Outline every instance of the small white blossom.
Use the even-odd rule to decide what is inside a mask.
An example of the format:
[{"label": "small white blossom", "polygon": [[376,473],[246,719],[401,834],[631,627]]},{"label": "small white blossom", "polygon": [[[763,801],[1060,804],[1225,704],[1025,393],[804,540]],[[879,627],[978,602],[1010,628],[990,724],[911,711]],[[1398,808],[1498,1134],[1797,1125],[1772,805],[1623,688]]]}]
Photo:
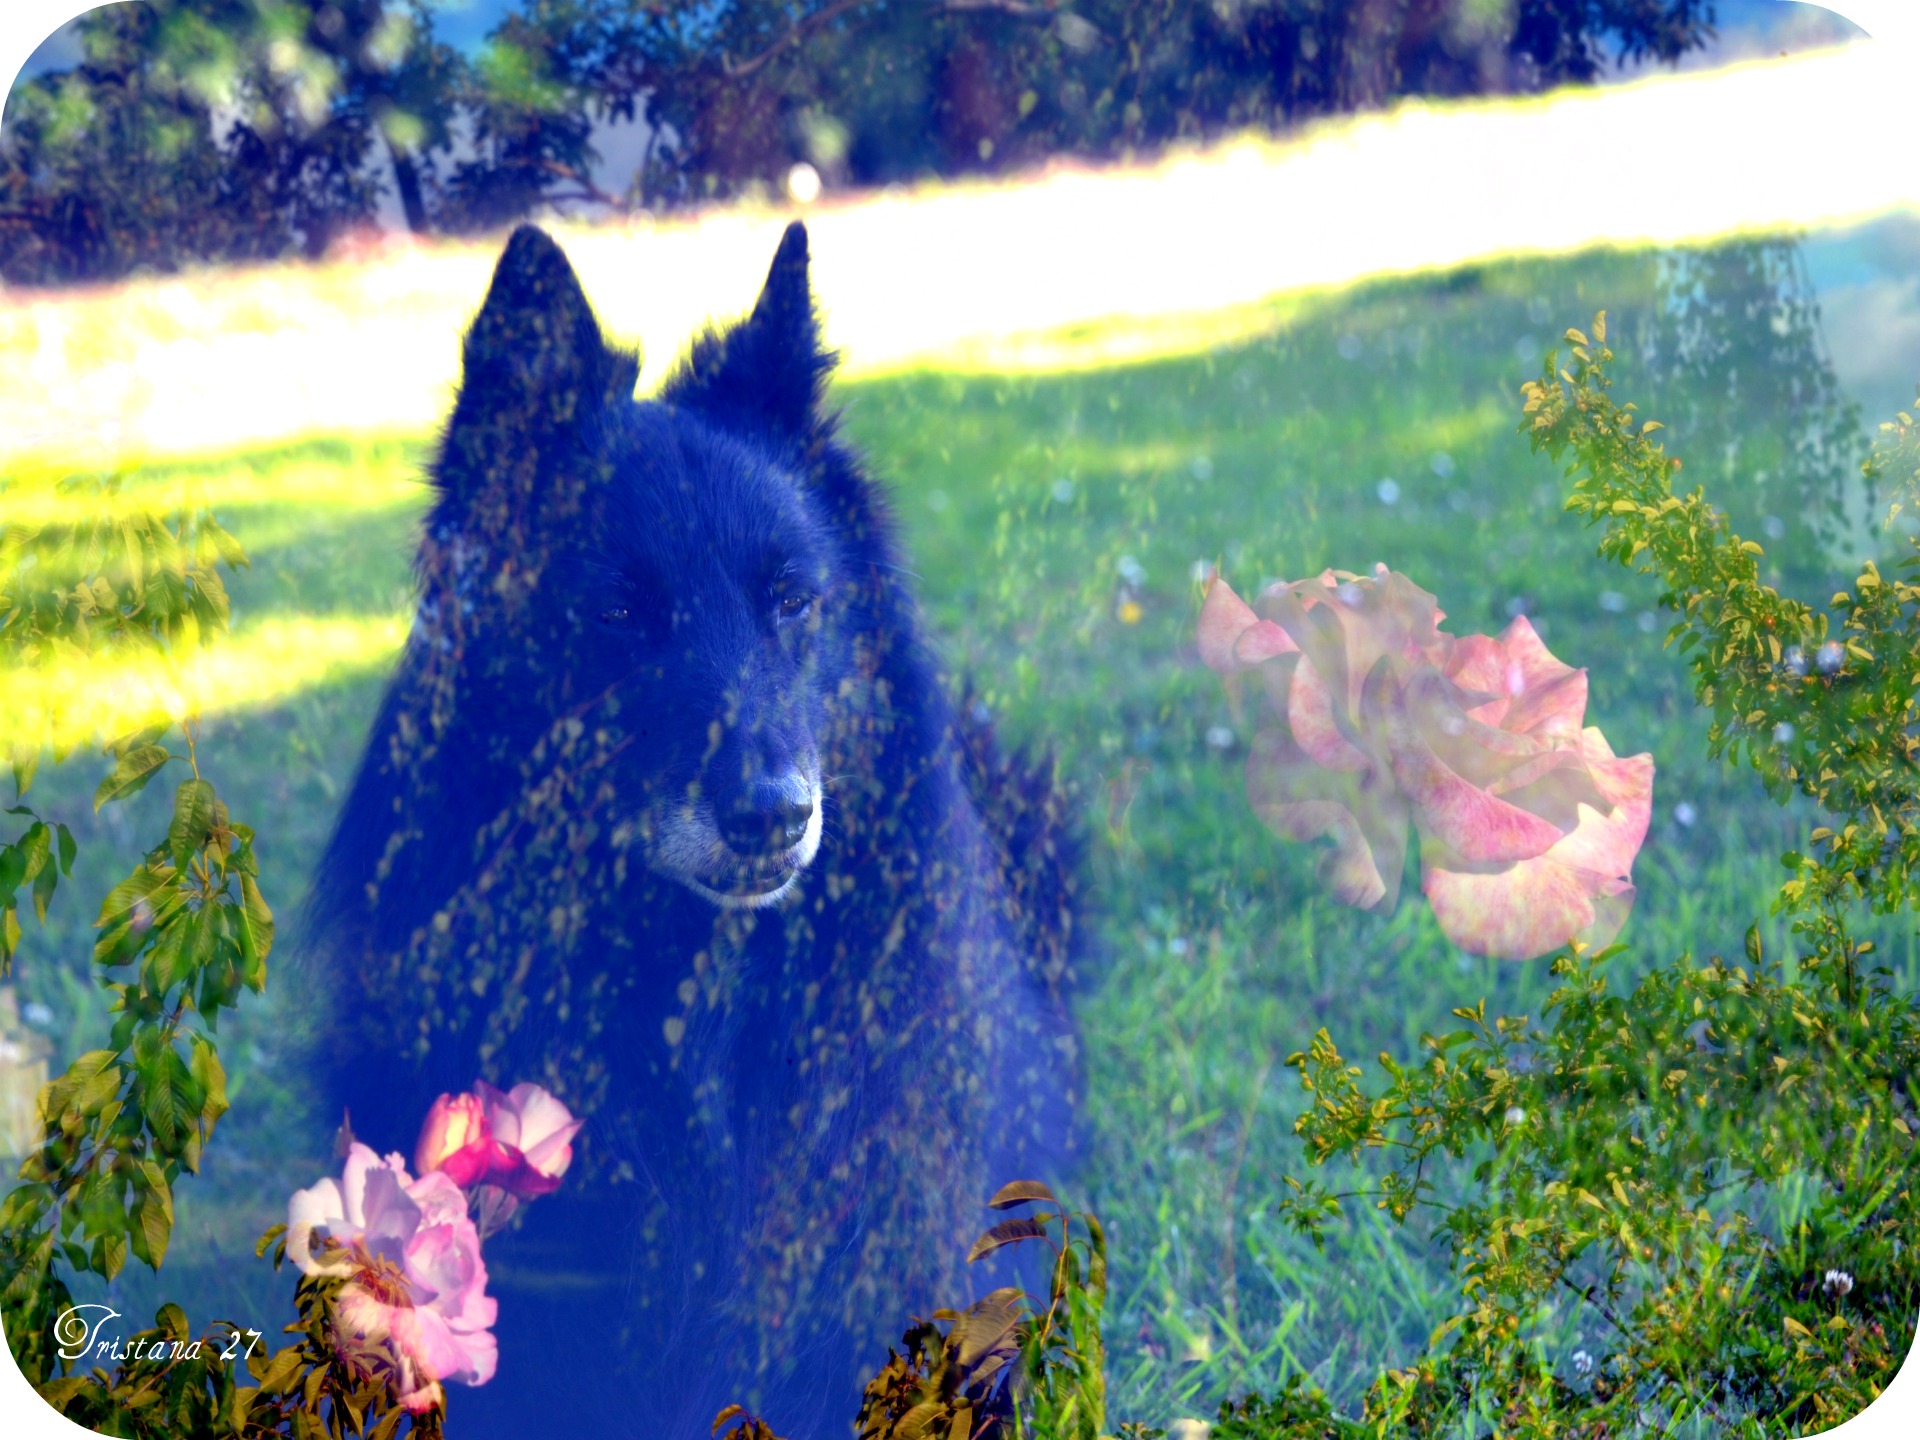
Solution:
[{"label": "small white blossom", "polygon": [[1828,1269],[1821,1288],[1828,1298],[1835,1300],[1841,1299],[1849,1293],[1854,1286],[1854,1280],[1850,1273],[1840,1270]]},{"label": "small white blossom", "polygon": [[1573,1368],[1577,1375],[1584,1377],[1592,1373],[1594,1366],[1594,1360],[1590,1353],[1583,1348],[1574,1352],[1571,1358]]}]

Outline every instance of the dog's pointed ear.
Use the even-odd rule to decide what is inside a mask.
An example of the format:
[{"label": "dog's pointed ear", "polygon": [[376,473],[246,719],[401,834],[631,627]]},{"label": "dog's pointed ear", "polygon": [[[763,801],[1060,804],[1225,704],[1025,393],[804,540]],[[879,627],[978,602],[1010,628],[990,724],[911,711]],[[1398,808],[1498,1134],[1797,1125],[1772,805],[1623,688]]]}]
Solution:
[{"label": "dog's pointed ear", "polygon": [[802,440],[813,432],[826,378],[834,366],[835,355],[822,351],[808,275],[808,250],[805,226],[797,221],[787,227],[777,250],[765,285],[751,314],[733,327],[701,337],[677,375],[662,392],[664,398],[778,440]]},{"label": "dog's pointed ear", "polygon": [[630,397],[638,369],[634,356],[608,347],[574,271],[558,245],[540,229],[524,224],[514,231],[497,265],[482,309],[465,337],[460,393],[449,429],[449,450],[481,459],[502,441],[538,444],[559,435],[612,400]]}]

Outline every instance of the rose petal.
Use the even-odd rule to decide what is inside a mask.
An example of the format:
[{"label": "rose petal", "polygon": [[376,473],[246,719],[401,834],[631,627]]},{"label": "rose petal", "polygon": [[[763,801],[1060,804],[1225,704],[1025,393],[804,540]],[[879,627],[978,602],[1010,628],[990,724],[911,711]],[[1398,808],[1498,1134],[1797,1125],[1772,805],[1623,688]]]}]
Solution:
[{"label": "rose petal", "polygon": [[1543,857],[1520,861],[1489,874],[1423,866],[1423,889],[1444,934],[1463,951],[1492,958],[1526,960],[1560,948],[1596,919],[1590,893],[1572,869]]},{"label": "rose petal", "polygon": [[1300,841],[1329,837],[1334,847],[1320,862],[1320,877],[1340,902],[1370,910],[1390,910],[1397,899],[1406,850],[1408,814],[1404,801],[1377,773],[1330,771],[1313,763],[1301,748],[1278,730],[1257,734],[1247,761],[1247,793],[1254,812],[1277,834]]},{"label": "rose petal", "polygon": [[1501,725],[1507,730],[1573,740],[1579,736],[1588,695],[1587,672],[1566,665],[1548,651],[1525,615],[1516,616],[1496,642],[1505,659],[1502,687],[1513,701]]},{"label": "rose petal", "polygon": [[532,1082],[522,1082],[511,1091],[509,1098],[520,1120],[520,1135],[516,1143],[530,1155],[533,1148],[558,1131],[578,1124],[565,1104],[544,1088]]},{"label": "rose petal", "polygon": [[420,1211],[419,1225],[428,1226],[454,1223],[468,1214],[468,1205],[463,1186],[444,1171],[432,1171],[407,1185],[407,1194]]},{"label": "rose petal", "polygon": [[383,1162],[369,1146],[357,1141],[351,1145],[344,1165],[340,1187],[345,1207],[343,1214],[348,1221],[357,1227],[365,1224],[364,1195],[367,1176],[373,1171],[382,1168]]},{"label": "rose petal", "polygon": [[366,1221],[362,1239],[370,1254],[400,1262],[406,1245],[419,1226],[421,1211],[403,1186],[407,1179],[404,1169],[383,1166],[367,1170],[364,1187]]},{"label": "rose petal", "polygon": [[584,1125],[584,1121],[573,1121],[544,1138],[524,1152],[528,1164],[537,1172],[557,1180],[565,1173],[572,1160],[571,1140]]},{"label": "rose petal", "polygon": [[338,1185],[330,1178],[324,1178],[313,1187],[295,1191],[290,1198],[286,1239],[286,1254],[306,1276],[350,1274],[354,1267],[346,1259],[324,1264],[313,1257],[312,1247],[316,1238],[350,1238],[339,1234],[343,1228],[350,1229],[344,1217],[345,1204]]},{"label": "rose petal", "polygon": [[1260,619],[1216,572],[1212,575],[1198,624],[1196,639],[1201,659],[1210,668],[1223,675],[1247,668],[1275,655],[1291,652],[1296,647],[1278,627]]},{"label": "rose petal", "polygon": [[[1368,687],[1368,720],[1383,727],[1390,747],[1394,778],[1406,797],[1423,840],[1439,843],[1460,860],[1474,864],[1509,862],[1541,855],[1564,834],[1563,828],[1501,799],[1458,773],[1438,756],[1428,741],[1429,729],[1438,738],[1444,735],[1444,713],[1440,724],[1424,725],[1419,722],[1440,712],[1434,705],[1394,704],[1390,678],[1383,676]],[[1430,670],[1423,673],[1444,684],[1438,673]],[[1460,718],[1461,729],[1472,723]]]},{"label": "rose petal", "polygon": [[1362,770],[1372,763],[1369,755],[1347,738],[1333,709],[1331,693],[1309,657],[1303,656],[1293,670],[1287,693],[1286,718],[1294,739],[1315,763],[1336,770]]},{"label": "rose petal", "polygon": [[[1602,738],[1597,747],[1606,757],[1596,756],[1592,741],[1583,741],[1589,755],[1588,765],[1605,799],[1613,802],[1613,809],[1603,812],[1596,807],[1581,806],[1577,829],[1557,842],[1550,853],[1558,862],[1605,876],[1628,877],[1650,823],[1654,766],[1649,753],[1623,759],[1612,759]],[[1599,736],[1597,729],[1588,729],[1587,736]]]},{"label": "rose petal", "polygon": [[1492,636],[1470,635],[1458,639],[1442,673],[1460,689],[1464,712],[1473,721],[1496,727],[1500,726],[1513,699],[1504,685],[1506,656]]}]

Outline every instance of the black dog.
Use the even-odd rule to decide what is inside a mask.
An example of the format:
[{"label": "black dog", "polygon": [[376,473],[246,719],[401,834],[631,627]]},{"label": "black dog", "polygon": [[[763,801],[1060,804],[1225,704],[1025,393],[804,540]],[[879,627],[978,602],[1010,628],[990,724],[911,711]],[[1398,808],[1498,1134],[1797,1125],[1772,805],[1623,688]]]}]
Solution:
[{"label": "black dog", "polygon": [[655,402],[633,402],[637,359],[607,346],[570,267],[550,238],[528,226],[513,234],[465,346],[463,383],[433,471],[438,492],[421,541],[419,616],[309,901],[309,948],[336,1000],[330,1100],[377,1149],[406,1148],[434,1096],[487,1079],[540,1081],[590,1117],[565,1186],[487,1248],[502,1357],[494,1382],[449,1395],[456,1433],[704,1436],[719,1407],[740,1400],[797,1440],[849,1432],[860,1388],[911,1316],[968,1296],[960,1260],[995,1186],[1062,1163],[1077,1065],[1063,994],[1076,954],[1074,857],[1051,764],[1000,757],[979,706],[952,704],[924,640],[885,502],[819,405],[832,358],[819,348],[802,227],[789,227],[751,317],[701,340]]}]

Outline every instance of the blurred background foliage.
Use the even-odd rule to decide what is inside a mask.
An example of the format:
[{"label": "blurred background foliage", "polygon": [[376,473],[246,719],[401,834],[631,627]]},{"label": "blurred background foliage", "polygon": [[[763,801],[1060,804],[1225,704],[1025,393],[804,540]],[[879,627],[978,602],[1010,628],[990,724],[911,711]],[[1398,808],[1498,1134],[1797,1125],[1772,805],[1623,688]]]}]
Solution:
[{"label": "blurred background foliage", "polygon": [[[140,0],[96,9],[77,22],[80,63],[30,78],[10,95],[0,147],[0,280],[31,285],[107,279],[194,262],[322,255],[341,234],[372,225],[384,191],[415,235],[497,228],[544,207],[667,207],[775,188],[801,162],[834,187],[1028,167],[1053,156],[1120,157],[1182,141],[1380,105],[1398,97],[1522,92],[1595,79],[1612,60],[1674,60],[1713,36],[1711,0],[1077,0],[515,0],[480,43],[460,48],[439,36],[433,0]],[[596,126],[637,126],[644,140],[618,191],[597,181]]]}]

